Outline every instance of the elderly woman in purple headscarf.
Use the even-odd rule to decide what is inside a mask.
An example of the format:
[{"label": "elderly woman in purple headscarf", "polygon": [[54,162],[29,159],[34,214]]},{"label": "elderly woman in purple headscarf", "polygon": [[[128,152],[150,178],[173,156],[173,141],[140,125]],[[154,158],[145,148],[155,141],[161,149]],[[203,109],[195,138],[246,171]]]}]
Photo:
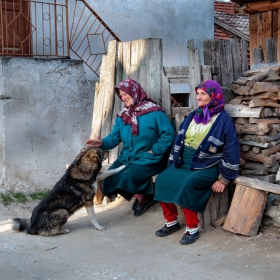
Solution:
[{"label": "elderly woman in purple headscarf", "polygon": [[224,110],[225,103],[221,87],[216,81],[210,80],[206,80],[196,87],[196,97],[198,108],[187,116],[180,126],[178,134],[174,142],[168,162],[168,168],[158,175],[156,180],[155,195],[154,199],[160,201],[166,223],[163,227],[154,234],[160,237],[167,236],[181,229],[178,219],[177,205],[181,206],[185,217],[186,229],[184,234],[179,243],[185,245],[195,242],[199,236],[199,225],[198,212],[202,213],[204,212],[212,190],[216,192],[223,192],[227,184],[237,176],[238,172],[240,156],[240,148],[233,120]]}]

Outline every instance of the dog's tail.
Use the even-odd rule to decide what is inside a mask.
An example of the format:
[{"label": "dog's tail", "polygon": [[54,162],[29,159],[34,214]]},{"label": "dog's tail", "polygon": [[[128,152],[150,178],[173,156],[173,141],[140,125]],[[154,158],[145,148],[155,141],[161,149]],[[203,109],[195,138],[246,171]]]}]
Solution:
[{"label": "dog's tail", "polygon": [[30,220],[29,219],[21,218],[14,218],[13,221],[13,229],[16,230],[22,231],[26,230],[26,229],[28,226]]}]

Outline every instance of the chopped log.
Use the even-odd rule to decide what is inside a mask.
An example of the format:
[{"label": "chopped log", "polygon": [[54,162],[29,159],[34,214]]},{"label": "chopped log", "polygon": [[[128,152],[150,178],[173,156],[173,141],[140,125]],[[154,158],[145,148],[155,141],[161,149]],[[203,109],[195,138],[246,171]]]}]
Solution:
[{"label": "chopped log", "polygon": [[251,146],[247,145],[242,145],[242,148],[241,146],[242,151],[246,152],[251,150],[253,148]]},{"label": "chopped log", "polygon": [[248,118],[236,118],[235,121],[235,123],[240,124],[244,124],[249,123],[249,122]]},{"label": "chopped log", "polygon": [[267,193],[265,192],[246,187],[238,184],[236,187],[229,211],[222,229],[232,232],[248,236],[256,236],[258,232],[262,217],[265,209],[267,197]]},{"label": "chopped log", "polygon": [[[249,118],[249,123],[273,123],[271,124],[276,123],[274,124],[280,123],[280,119],[278,118]],[[236,121],[235,122],[236,124]]]},{"label": "chopped log", "polygon": [[242,100],[239,98],[235,98],[231,100],[226,104],[239,105],[242,103]]},{"label": "chopped log", "polygon": [[279,71],[280,63],[276,63],[269,66],[266,66],[259,68],[252,69],[247,71],[242,74],[244,77],[248,77],[262,73],[266,72],[266,76],[271,68],[272,69],[278,73],[279,73]]},{"label": "chopped log", "polygon": [[280,92],[278,92],[276,93],[277,99],[278,100],[280,100]]},{"label": "chopped log", "polygon": [[249,102],[249,106],[250,108],[259,107],[278,107],[279,109],[280,105],[277,100],[264,99],[254,98]]},{"label": "chopped log", "polygon": [[243,117],[247,118],[254,117],[256,118],[263,117],[263,108],[250,108],[247,106],[243,105],[239,105],[225,104],[225,110],[231,117],[235,118],[239,117]]},{"label": "chopped log", "polygon": [[[273,82],[278,81],[280,80],[280,76],[272,69],[270,69],[267,76],[263,81],[266,82]],[[271,40],[275,40],[276,39],[270,38]]]},{"label": "chopped log", "polygon": [[264,156],[262,153],[256,154],[251,151],[247,152],[241,152],[241,158],[252,161],[260,162],[264,163],[266,167],[270,167],[273,166],[278,159],[276,155],[272,155],[269,157]]},{"label": "chopped log", "polygon": [[280,90],[280,82],[256,82],[253,87],[250,91],[249,95],[255,95],[260,93],[269,92],[279,92]]},{"label": "chopped log", "polygon": [[261,152],[261,148],[259,147],[253,147],[252,150],[253,153],[257,154]]},{"label": "chopped log", "polygon": [[267,117],[271,117],[273,114],[273,112],[271,108],[264,108],[262,112],[261,111],[261,116],[260,117],[262,118]]},{"label": "chopped log", "polygon": [[262,150],[262,154],[266,155],[264,156],[269,156],[276,153],[280,151],[280,145],[276,145],[276,146],[266,149]]},{"label": "chopped log", "polygon": [[[255,140],[257,141],[255,142],[264,143],[269,143],[273,141],[279,140],[280,138],[280,133],[278,133],[272,136],[265,135],[263,136],[257,136]],[[268,148],[267,146],[266,148]]]},{"label": "chopped log", "polygon": [[267,182],[273,184],[275,184],[276,180],[276,177],[273,173],[272,175],[264,176],[259,176],[247,175],[248,177],[260,180],[261,181]]},{"label": "chopped log", "polygon": [[272,128],[268,134],[270,136],[276,136],[280,131],[280,125],[277,126]]},{"label": "chopped log", "polygon": [[242,170],[251,170],[249,169],[256,170],[264,170],[265,168],[263,164],[261,163],[249,161],[248,161],[242,166]]},{"label": "chopped log", "polygon": [[272,144],[268,143],[262,143],[251,141],[247,141],[240,139],[239,142],[241,144],[247,145],[260,147],[263,148],[269,148],[273,146]]},{"label": "chopped log", "polygon": [[264,92],[266,93],[263,93],[253,96],[260,99],[265,99],[278,100],[276,93],[272,92]]},{"label": "chopped log", "polygon": [[276,183],[279,184],[280,182],[280,168],[279,166],[276,176]]},{"label": "chopped log", "polygon": [[272,124],[269,124],[262,123],[258,124],[243,124],[245,125],[235,124],[235,126],[237,134],[247,134],[260,135],[264,135],[268,133],[272,128]]},{"label": "chopped log", "polygon": [[273,173],[277,173],[279,169],[279,164],[277,163],[275,164],[271,167],[267,168],[268,172]]},{"label": "chopped log", "polygon": [[238,184],[249,187],[254,189],[272,193],[279,194],[280,194],[280,186],[276,184],[273,184],[255,179],[243,176],[237,176],[235,180],[234,181],[235,184]]},{"label": "chopped log", "polygon": [[239,165],[242,166],[247,163],[246,162],[244,159],[240,158],[240,160]]},{"label": "chopped log", "polygon": [[268,173],[267,169],[258,170],[254,170],[255,169],[251,170],[242,170],[241,173],[243,175],[257,175],[255,176],[260,175],[268,175]]},{"label": "chopped log", "polygon": [[251,86],[241,86],[237,84],[232,84],[230,88],[234,91],[233,92],[239,95],[250,95],[250,90],[251,92],[252,88]]},{"label": "chopped log", "polygon": [[[243,140],[246,141],[250,141],[251,139],[251,135],[244,135]],[[240,140],[241,140],[241,139],[240,138]]]}]

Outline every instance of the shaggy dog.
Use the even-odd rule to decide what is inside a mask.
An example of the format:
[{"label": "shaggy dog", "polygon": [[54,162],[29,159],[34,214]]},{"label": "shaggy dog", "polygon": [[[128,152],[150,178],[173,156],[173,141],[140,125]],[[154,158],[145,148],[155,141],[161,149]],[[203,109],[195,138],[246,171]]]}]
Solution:
[{"label": "shaggy dog", "polygon": [[102,161],[106,158],[108,153],[98,148],[86,148],[81,151],[74,161],[68,168],[63,176],[49,193],[34,209],[32,213],[31,219],[13,218],[14,230],[25,231],[30,234],[37,235],[49,236],[58,234],[69,233],[69,230],[61,228],[66,222],[69,217],[76,211],[82,207],[85,206],[92,223],[96,229],[101,230],[106,229],[98,223],[94,209],[93,200],[97,186],[97,180],[101,180],[121,170],[124,166],[104,172],[99,176],[97,176],[102,166]]}]

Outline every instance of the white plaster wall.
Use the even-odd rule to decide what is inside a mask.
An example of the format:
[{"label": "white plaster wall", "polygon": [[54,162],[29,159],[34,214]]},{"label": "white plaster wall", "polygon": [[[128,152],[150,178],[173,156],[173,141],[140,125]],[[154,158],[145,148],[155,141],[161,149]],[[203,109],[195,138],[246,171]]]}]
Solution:
[{"label": "white plaster wall", "polygon": [[202,65],[204,60],[203,55],[203,41],[207,39],[214,39],[214,0],[149,0],[151,1],[143,0],[124,0],[120,1],[112,0],[87,0],[88,3],[122,41],[129,41],[146,38],[161,38],[163,43],[163,66],[188,66],[187,49],[187,41],[193,38],[195,47],[199,49],[201,57]]},{"label": "white plaster wall", "polygon": [[94,91],[94,87],[86,80],[82,61],[60,60],[50,60],[26,58],[7,58],[1,57],[0,62],[0,130],[1,135],[0,158],[0,191],[14,191],[29,192],[52,188],[65,171],[65,165],[71,163],[84,145],[85,140],[90,136]]}]

